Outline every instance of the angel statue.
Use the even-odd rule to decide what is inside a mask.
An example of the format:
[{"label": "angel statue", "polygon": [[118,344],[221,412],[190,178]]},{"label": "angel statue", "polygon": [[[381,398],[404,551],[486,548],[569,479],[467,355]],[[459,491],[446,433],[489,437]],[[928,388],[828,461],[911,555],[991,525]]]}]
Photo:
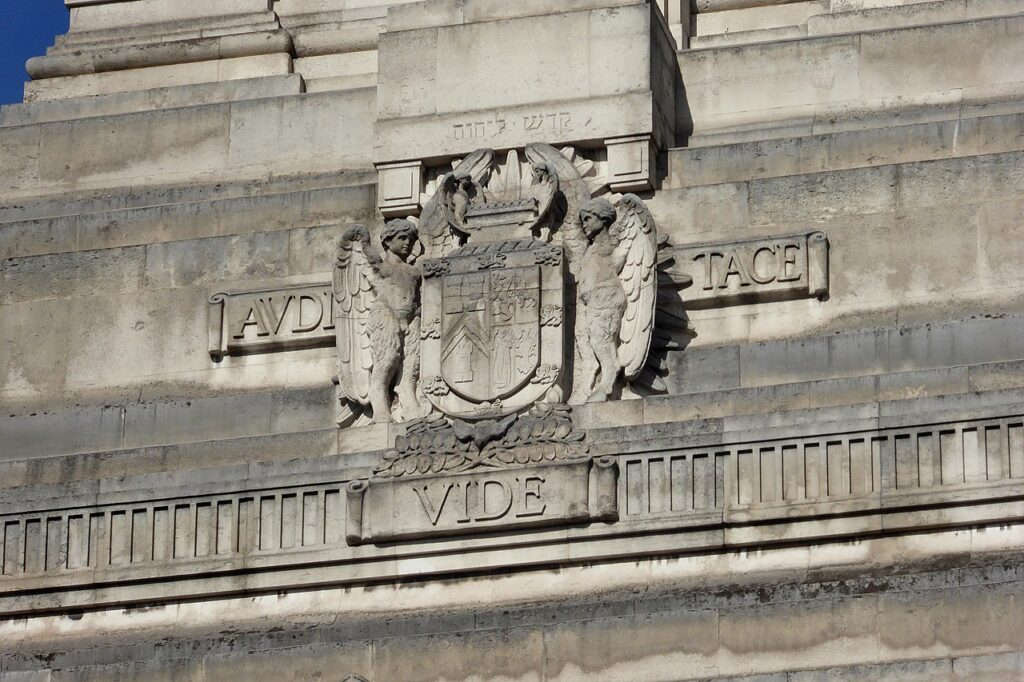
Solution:
[{"label": "angel statue", "polygon": [[628,385],[638,377],[645,366],[651,341],[657,295],[657,236],[654,221],[645,204],[636,195],[624,194],[617,210],[606,198],[587,199],[579,209],[578,220],[567,226],[566,245],[577,287],[576,343],[578,363],[575,372],[570,404],[609,399],[621,372]]},{"label": "angel statue", "polygon": [[[352,226],[341,237],[334,269],[333,290],[336,303],[334,317],[338,359],[338,383],[342,396],[338,423],[343,427],[363,416],[369,404],[374,422],[403,421],[423,416],[426,409],[425,400],[421,402],[417,388],[419,371],[420,317],[419,293],[421,278],[420,270],[410,262],[418,239],[416,227],[406,219],[388,221],[381,234],[382,254],[371,242],[368,229],[361,225]],[[393,405],[391,395],[398,397]]]}]

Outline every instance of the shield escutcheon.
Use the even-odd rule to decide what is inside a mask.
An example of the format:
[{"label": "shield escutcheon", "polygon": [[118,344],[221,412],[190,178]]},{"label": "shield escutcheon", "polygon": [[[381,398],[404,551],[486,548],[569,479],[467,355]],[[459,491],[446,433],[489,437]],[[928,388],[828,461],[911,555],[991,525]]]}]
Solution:
[{"label": "shield escutcheon", "polygon": [[429,400],[443,412],[458,416],[473,416],[482,412],[513,411],[544,397],[553,386],[560,385],[564,334],[562,311],[564,304],[564,285],[561,247],[531,240],[524,240],[465,246],[444,259],[427,264],[423,293],[423,338],[421,346],[421,385]]}]

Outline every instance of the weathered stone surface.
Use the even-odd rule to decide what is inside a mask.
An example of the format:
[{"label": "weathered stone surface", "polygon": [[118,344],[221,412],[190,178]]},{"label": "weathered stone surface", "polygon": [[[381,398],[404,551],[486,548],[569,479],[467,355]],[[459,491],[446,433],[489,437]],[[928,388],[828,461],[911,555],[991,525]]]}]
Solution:
[{"label": "weathered stone surface", "polygon": [[[1020,0],[834,0],[829,3],[768,0],[522,0],[276,0],[68,0],[72,30],[32,64],[26,102],[0,109],[0,618],[0,680],[513,679],[951,680],[1020,678],[1024,467],[1021,246],[1024,85]],[[365,357],[384,368],[377,410],[362,406]],[[508,273],[544,266],[560,278],[515,278]],[[430,401],[458,417],[426,413]],[[337,334],[340,319],[360,333]]]}]

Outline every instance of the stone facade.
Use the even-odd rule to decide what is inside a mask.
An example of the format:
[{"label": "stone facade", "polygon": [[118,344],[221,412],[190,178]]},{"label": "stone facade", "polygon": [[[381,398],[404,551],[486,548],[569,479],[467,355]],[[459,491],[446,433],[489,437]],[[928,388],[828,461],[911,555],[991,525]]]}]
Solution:
[{"label": "stone facade", "polygon": [[515,0],[219,0],[67,0],[72,28],[29,64],[24,103],[0,107],[0,681],[155,680],[1011,680],[1024,675],[1024,2],[1020,0]]}]

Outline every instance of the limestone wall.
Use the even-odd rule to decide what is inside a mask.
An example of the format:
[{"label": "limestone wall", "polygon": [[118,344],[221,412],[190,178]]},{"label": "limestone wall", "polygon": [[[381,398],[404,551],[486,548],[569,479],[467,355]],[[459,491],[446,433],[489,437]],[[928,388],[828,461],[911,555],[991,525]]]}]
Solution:
[{"label": "limestone wall", "polygon": [[[1023,510],[1024,257],[1024,3],[1019,0],[878,0],[516,1],[233,0],[214,3],[153,0],[68,0],[72,29],[30,64],[24,102],[0,109],[0,680],[317,678],[358,679],[1011,679],[1021,672],[1019,526]],[[354,547],[346,541],[345,485],[371,475],[403,425],[336,425],[336,354],[329,335],[305,347],[219,355],[212,346],[213,294],[329,286],[337,239],[346,227],[419,211],[442,170],[480,146],[504,153],[532,142],[551,142],[608,195],[638,191],[679,261],[707,249],[740,253],[818,234],[826,287],[759,289],[765,260],[732,278],[712,269],[678,294],[692,329],[665,358],[667,394],[586,405],[573,412],[595,455],[611,457],[617,468],[617,522]],[[386,177],[398,177],[409,196],[387,196]]]}]

